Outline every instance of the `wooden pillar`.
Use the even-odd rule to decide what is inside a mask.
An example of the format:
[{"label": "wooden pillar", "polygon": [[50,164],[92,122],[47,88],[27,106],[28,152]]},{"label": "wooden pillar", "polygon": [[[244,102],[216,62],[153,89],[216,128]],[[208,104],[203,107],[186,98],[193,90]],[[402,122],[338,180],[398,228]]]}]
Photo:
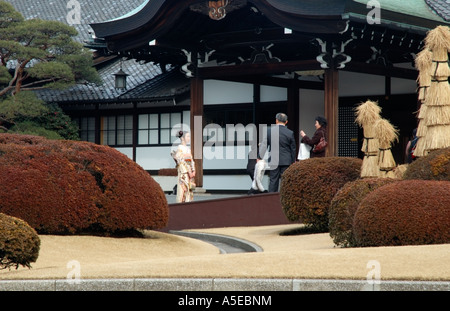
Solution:
[{"label": "wooden pillar", "polygon": [[324,80],[325,96],[324,100],[325,104],[325,117],[328,122],[328,141],[327,156],[337,156],[338,138],[338,113],[339,91],[339,80],[338,71],[335,69],[327,69],[325,71]]},{"label": "wooden pillar", "polygon": [[191,85],[190,112],[191,141],[191,151],[194,157],[195,163],[196,175],[195,180],[197,187],[203,187],[203,111],[204,101],[203,88],[204,84],[202,79],[195,77],[191,79]]},{"label": "wooden pillar", "polygon": [[137,103],[135,102],[133,102],[133,116],[132,135],[132,146],[133,144],[132,150],[133,148],[132,157],[134,162],[136,162],[137,156],[138,135],[138,116]]},{"label": "wooden pillar", "polygon": [[294,133],[295,138],[297,147],[297,155],[299,150],[299,108],[299,88],[293,83],[289,86],[288,91],[287,113],[288,117],[288,125],[287,123],[288,128],[292,130]]}]

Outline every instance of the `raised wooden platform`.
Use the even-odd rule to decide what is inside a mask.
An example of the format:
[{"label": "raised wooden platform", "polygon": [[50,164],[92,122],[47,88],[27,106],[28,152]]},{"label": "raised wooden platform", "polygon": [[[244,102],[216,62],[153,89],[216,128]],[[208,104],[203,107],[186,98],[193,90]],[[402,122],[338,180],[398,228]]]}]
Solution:
[{"label": "raised wooden platform", "polygon": [[284,214],[281,206],[279,193],[268,193],[255,195],[234,197],[221,199],[205,200],[186,203],[169,204],[169,219],[168,226],[160,230],[162,231],[205,228],[253,226],[288,224],[290,223]]}]

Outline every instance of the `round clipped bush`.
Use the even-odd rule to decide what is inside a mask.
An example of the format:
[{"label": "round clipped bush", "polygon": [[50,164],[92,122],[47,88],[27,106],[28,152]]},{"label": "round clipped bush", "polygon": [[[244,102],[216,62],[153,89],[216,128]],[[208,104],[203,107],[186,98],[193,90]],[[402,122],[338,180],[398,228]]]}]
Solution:
[{"label": "round clipped bush", "polygon": [[86,142],[49,140],[42,137],[0,134],[0,175],[3,182],[0,191],[0,212],[23,219],[39,233],[55,234],[92,233],[114,233],[142,229],[157,229],[166,226],[168,221],[168,203],[161,188],[146,171],[126,156],[115,149]]},{"label": "round clipped bush", "polygon": [[450,182],[446,181],[404,180],[382,186],[367,195],[361,202],[354,216],[353,231],[356,246],[362,247],[367,246],[382,246],[415,245],[450,243]]},{"label": "round clipped bush", "polygon": [[354,246],[354,242],[352,230],[354,215],[360,203],[365,196],[379,187],[396,181],[395,179],[385,178],[362,178],[345,184],[336,194],[331,201],[329,212],[329,231],[335,245],[345,247]]},{"label": "round clipped bush", "polygon": [[299,221],[317,230],[324,232],[328,230],[328,212],[331,201],[338,190],[348,182],[358,179],[360,176],[362,160],[357,158],[341,157],[327,157],[323,158],[313,158],[300,161],[293,164],[283,173],[280,191],[281,204],[286,217],[291,221]]},{"label": "round clipped bush", "polygon": [[426,156],[418,158],[413,163],[409,164],[403,176],[403,179],[411,180],[411,179],[434,180],[443,180],[450,181],[450,147],[443,149],[435,150],[431,152]]},{"label": "round clipped bush", "polygon": [[38,235],[35,230],[31,227],[23,220],[0,213],[0,269],[7,269],[15,266],[16,270],[21,265],[25,267],[31,268],[31,264],[37,260],[40,248],[40,240]]}]

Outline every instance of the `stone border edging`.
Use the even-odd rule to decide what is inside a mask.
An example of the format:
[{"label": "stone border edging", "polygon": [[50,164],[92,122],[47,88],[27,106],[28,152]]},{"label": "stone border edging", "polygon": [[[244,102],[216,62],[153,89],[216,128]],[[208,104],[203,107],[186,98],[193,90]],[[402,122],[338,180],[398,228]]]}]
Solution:
[{"label": "stone border edging", "polygon": [[70,280],[61,279],[57,280],[0,280],[0,291],[450,291],[450,281],[380,281],[380,284],[371,284],[367,281],[363,280],[306,279],[238,279],[216,278],[162,278],[142,279],[137,278],[133,279],[92,279]]},{"label": "stone border edging", "polygon": [[[215,234],[198,232],[172,230],[169,233],[197,239],[208,242],[218,242],[226,244],[231,246],[237,248],[244,250],[247,252],[263,252],[263,249],[255,243],[242,239],[230,236]],[[221,249],[221,252],[226,253],[226,250]]]}]

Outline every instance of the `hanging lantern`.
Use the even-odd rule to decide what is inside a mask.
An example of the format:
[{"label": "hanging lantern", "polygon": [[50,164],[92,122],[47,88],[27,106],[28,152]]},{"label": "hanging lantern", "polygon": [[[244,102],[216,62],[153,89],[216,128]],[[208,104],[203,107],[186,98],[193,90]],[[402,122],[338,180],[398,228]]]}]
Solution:
[{"label": "hanging lantern", "polygon": [[128,74],[126,74],[120,67],[120,70],[116,73],[114,74],[115,78],[115,88],[118,89],[126,89],[127,87],[127,78]]}]

